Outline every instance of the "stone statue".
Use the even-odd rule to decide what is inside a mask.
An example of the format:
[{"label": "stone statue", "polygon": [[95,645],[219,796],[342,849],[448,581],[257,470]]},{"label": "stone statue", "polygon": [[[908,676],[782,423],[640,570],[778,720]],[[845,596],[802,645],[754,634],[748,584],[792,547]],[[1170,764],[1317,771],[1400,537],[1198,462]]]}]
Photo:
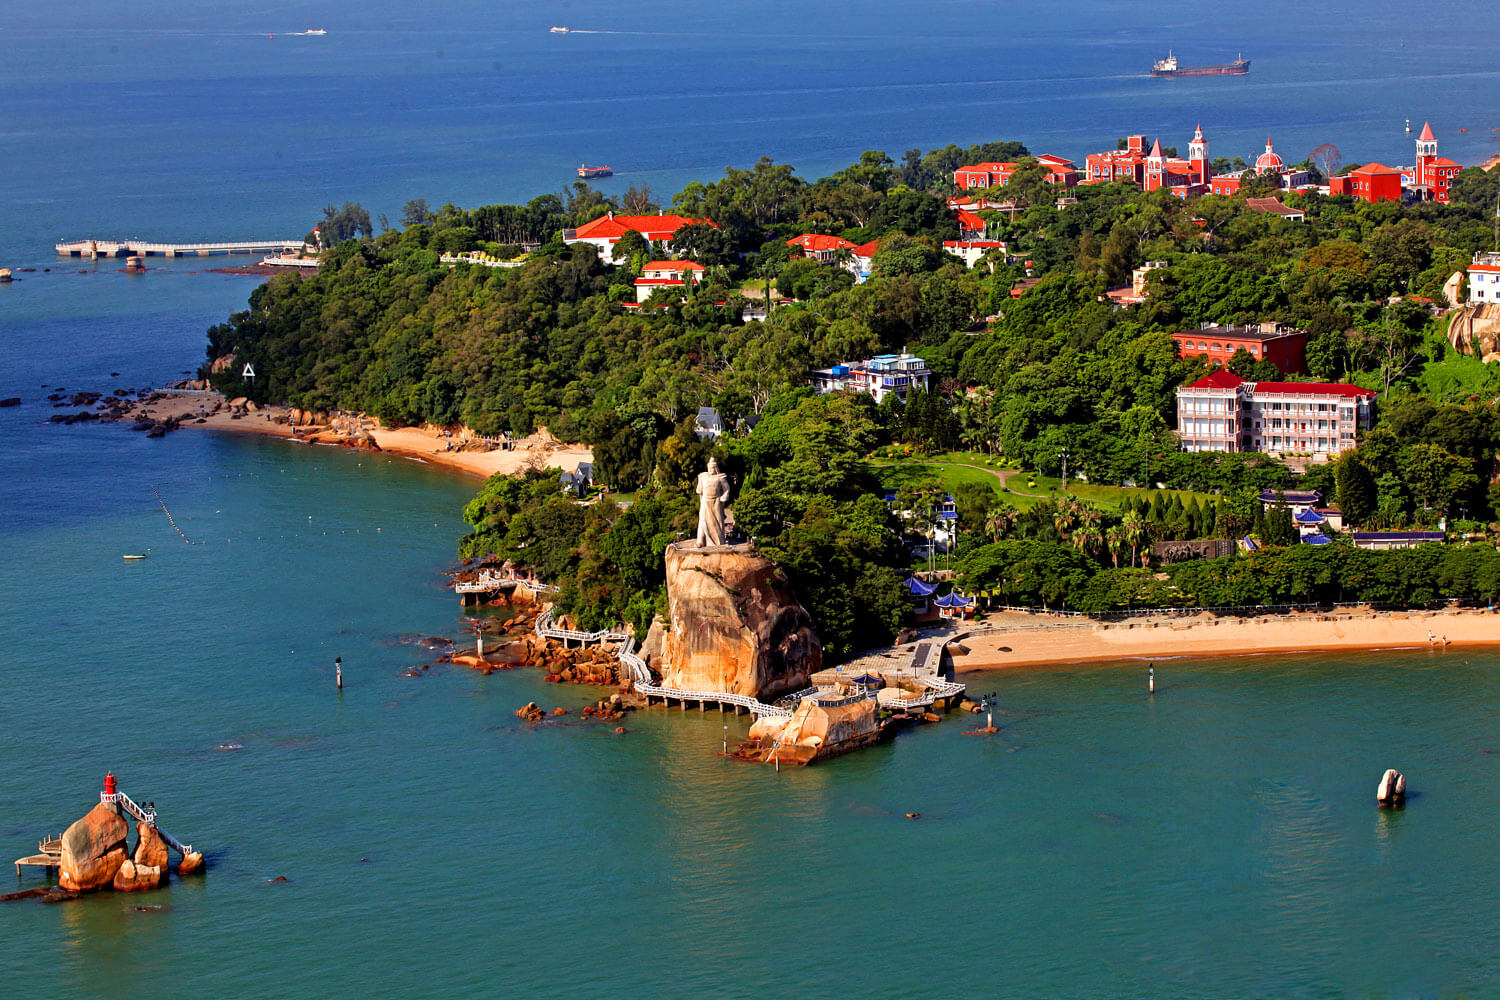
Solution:
[{"label": "stone statue", "polygon": [[701,499],[698,518],[697,541],[700,547],[720,546],[725,544],[725,509],[730,489],[728,477],[720,472],[715,459],[709,458],[707,470],[698,476],[696,490]]}]

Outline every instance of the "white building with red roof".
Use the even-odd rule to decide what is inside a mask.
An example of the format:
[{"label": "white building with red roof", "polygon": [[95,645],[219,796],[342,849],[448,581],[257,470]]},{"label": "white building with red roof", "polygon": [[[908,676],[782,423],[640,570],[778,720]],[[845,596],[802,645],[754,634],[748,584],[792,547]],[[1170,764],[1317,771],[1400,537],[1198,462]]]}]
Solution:
[{"label": "white building with red roof", "polygon": [[822,234],[804,234],[786,241],[787,245],[795,250],[800,250],[803,256],[825,262],[834,261],[841,252],[853,250],[856,245],[849,241],[840,237]]},{"label": "white building with red roof", "polygon": [[1479,252],[1474,255],[1472,262],[1467,270],[1469,302],[1487,304],[1500,303],[1500,253],[1490,252]]},{"label": "white building with red roof", "polygon": [[706,269],[704,265],[692,261],[680,260],[660,260],[650,262],[644,265],[641,276],[634,281],[637,303],[644,303],[656,289],[664,288],[685,290],[689,282],[696,285],[702,282]]},{"label": "white building with red roof", "polygon": [[1003,257],[1006,250],[1006,243],[1001,241],[973,239],[969,240],[943,241],[943,251],[958,257],[964,261],[966,267],[972,268],[987,254],[993,251]]},{"label": "white building with red roof", "polygon": [[1292,453],[1331,457],[1355,447],[1358,432],[1373,426],[1376,392],[1344,383],[1249,382],[1223,368],[1177,391],[1177,431],[1183,451]]},{"label": "white building with red roof", "polygon": [[575,229],[564,229],[563,236],[565,244],[588,243],[595,245],[605,262],[615,262],[614,247],[630,231],[637,232],[649,242],[663,242],[671,240],[678,230],[688,225],[704,223],[715,226],[712,220],[674,215],[634,216],[617,215],[611,212]]}]

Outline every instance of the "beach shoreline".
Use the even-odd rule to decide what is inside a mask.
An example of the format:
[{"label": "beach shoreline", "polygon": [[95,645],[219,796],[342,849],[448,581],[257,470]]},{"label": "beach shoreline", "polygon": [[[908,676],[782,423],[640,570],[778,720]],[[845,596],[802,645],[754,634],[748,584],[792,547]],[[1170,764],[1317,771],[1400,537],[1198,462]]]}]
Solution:
[{"label": "beach shoreline", "polygon": [[163,390],[153,398],[143,400],[123,412],[124,420],[177,421],[178,429],[203,429],[272,437],[303,444],[344,447],[394,455],[481,479],[497,474],[515,474],[531,468],[558,468],[566,472],[593,460],[588,447],[560,443],[542,431],[514,441],[508,449],[458,450],[449,447],[464,440],[432,427],[387,428],[372,419],[339,416],[325,423],[292,423],[307,412],[283,406],[232,407],[221,393]]},{"label": "beach shoreline", "polygon": [[1009,615],[1001,626],[957,630],[951,638],[969,651],[952,657],[956,674],[974,673],[1014,668],[1277,655],[1429,649],[1450,654],[1464,650],[1500,646],[1500,615],[1485,609],[1387,611],[1357,609],[1335,612],[1314,611],[1238,618],[1202,614],[1187,618],[1163,618],[1128,622],[1053,624],[1039,620],[1027,625],[1020,615]]}]

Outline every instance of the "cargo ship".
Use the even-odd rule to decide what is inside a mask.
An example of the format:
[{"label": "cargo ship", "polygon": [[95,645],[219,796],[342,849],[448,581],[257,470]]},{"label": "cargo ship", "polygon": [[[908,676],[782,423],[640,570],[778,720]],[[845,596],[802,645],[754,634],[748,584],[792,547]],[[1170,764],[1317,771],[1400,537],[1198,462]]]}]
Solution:
[{"label": "cargo ship", "polygon": [[1155,62],[1151,72],[1151,76],[1162,77],[1213,76],[1222,75],[1243,75],[1249,72],[1250,61],[1240,56],[1232,62],[1223,64],[1196,66],[1180,66],[1174,54],[1169,51],[1168,57]]},{"label": "cargo ship", "polygon": [[578,177],[582,179],[590,179],[607,177],[612,176],[613,172],[611,166],[593,166],[583,165],[578,168],[577,173]]}]

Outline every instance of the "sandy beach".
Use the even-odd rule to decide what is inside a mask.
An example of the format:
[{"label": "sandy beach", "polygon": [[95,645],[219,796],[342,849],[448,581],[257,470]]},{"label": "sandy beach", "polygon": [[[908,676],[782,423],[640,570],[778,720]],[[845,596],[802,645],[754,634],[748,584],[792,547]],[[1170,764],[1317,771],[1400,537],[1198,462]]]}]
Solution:
[{"label": "sandy beach", "polygon": [[1193,657],[1240,656],[1256,654],[1428,648],[1453,652],[1472,647],[1500,645],[1500,615],[1479,609],[1398,612],[1341,609],[1337,612],[1303,612],[1247,618],[1217,618],[1204,614],[1188,618],[1166,618],[1104,624],[1084,619],[1060,619],[1007,615],[999,617],[990,627],[981,625],[954,633],[968,653],[953,657],[958,673],[1014,667]]},{"label": "sandy beach", "polygon": [[563,444],[542,432],[513,442],[511,449],[477,450],[450,450],[448,446],[460,439],[447,437],[436,428],[385,428],[369,417],[357,422],[361,430],[355,430],[356,418],[341,417],[324,424],[312,423],[293,428],[291,421],[295,411],[285,407],[269,406],[235,416],[222,395],[214,393],[169,394],[130,409],[129,418],[150,418],[159,421],[177,418],[182,429],[197,428],[272,436],[310,444],[365,446],[371,441],[379,451],[421,461],[485,479],[496,473],[512,474],[533,466],[571,471],[580,463],[592,462],[592,452],[584,446]]}]

